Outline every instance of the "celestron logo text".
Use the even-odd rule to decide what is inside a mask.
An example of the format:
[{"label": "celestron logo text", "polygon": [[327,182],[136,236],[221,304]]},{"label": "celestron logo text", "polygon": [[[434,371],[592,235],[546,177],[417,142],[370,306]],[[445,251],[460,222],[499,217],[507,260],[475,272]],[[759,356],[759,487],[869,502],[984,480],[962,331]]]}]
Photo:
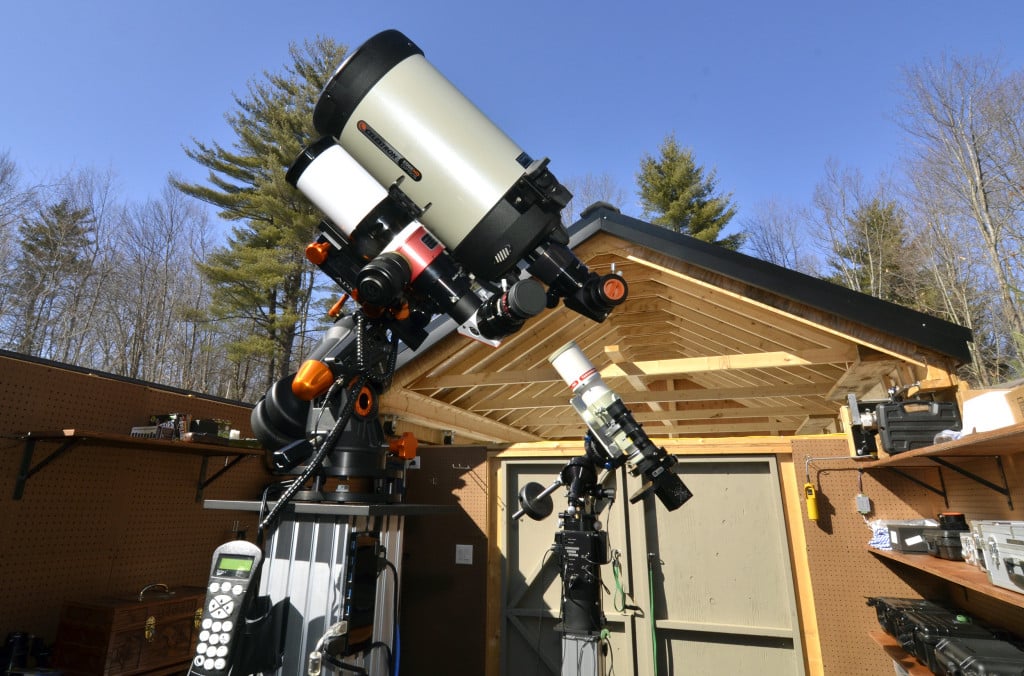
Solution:
[{"label": "celestron logo text", "polygon": [[405,173],[415,181],[420,181],[422,178],[422,173],[364,120],[357,121],[357,129],[365,136],[380,150]]}]

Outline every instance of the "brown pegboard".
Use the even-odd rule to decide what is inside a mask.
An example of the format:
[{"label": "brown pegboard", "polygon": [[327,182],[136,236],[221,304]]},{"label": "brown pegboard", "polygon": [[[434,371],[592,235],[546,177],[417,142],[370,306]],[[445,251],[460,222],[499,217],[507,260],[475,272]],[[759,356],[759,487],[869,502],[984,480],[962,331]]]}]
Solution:
[{"label": "brown pegboard", "polygon": [[[1024,609],[991,599],[903,565],[873,556],[866,548],[872,534],[854,503],[860,478],[863,493],[871,499],[873,510],[868,519],[915,519],[933,517],[943,511],[961,511],[970,519],[1012,518],[1024,520],[1024,500],[1018,459],[1010,456],[1002,460],[1016,510],[1010,510],[1005,497],[946,468],[942,474],[949,502],[948,508],[942,497],[890,470],[878,469],[860,472],[864,463],[848,458],[843,440],[794,440],[793,447],[794,468],[802,485],[805,480],[805,458],[840,458],[836,460],[818,460],[810,462],[810,480],[817,491],[820,520],[810,523],[803,512],[808,558],[815,599],[825,674],[875,674],[892,672],[891,660],[867,635],[879,627],[874,611],[864,603],[869,596],[903,596],[936,598],[957,605],[983,621],[1024,636]],[[993,458],[955,460],[967,469],[995,483],[1003,482]],[[904,472],[935,487],[942,486],[937,468],[907,468]]]},{"label": "brown pegboard", "polygon": [[[64,600],[136,594],[145,584],[204,585],[213,548],[234,535],[228,531],[237,518],[254,533],[251,515],[204,509],[195,499],[202,457],[96,446],[76,446],[28,479],[22,500],[12,499],[25,445],[19,440],[4,437],[0,441],[0,537],[5,545],[0,556],[0,631],[26,631],[53,642],[60,608]],[[227,419],[249,437],[249,407],[14,357],[0,354],[0,435],[69,428],[126,435],[132,426],[146,424],[151,413],[182,412],[198,417]],[[248,457],[206,488],[206,499],[254,499],[269,479],[260,457]],[[54,443],[38,442],[32,461],[36,464],[57,448]],[[207,478],[222,466],[223,458],[211,457]]]},{"label": "brown pegboard", "polygon": [[[487,519],[486,450],[480,447],[442,446],[420,447],[420,468],[407,471],[407,503],[458,506],[458,511],[448,514],[406,517],[403,564],[402,657],[403,673],[434,673],[443,662],[445,673],[483,674],[486,643],[484,620],[487,601]],[[469,565],[455,564],[455,545],[470,545],[473,549],[473,563]],[[458,637],[458,649],[447,651],[439,662],[438,646],[447,644],[454,635]]]},{"label": "brown pegboard", "polygon": [[[874,675],[892,671],[891,660],[868,638],[868,632],[877,627],[874,611],[864,603],[868,596],[918,596],[916,591],[865,550],[872,533],[855,509],[858,479],[857,462],[849,458],[845,442],[840,439],[802,440],[793,442],[793,463],[801,485],[806,479],[806,458],[840,458],[836,460],[817,460],[810,464],[810,480],[817,492],[820,517],[817,522],[807,521],[805,504],[804,519],[808,561],[813,589],[824,670],[825,674]],[[883,489],[865,474],[864,491],[872,498],[876,510],[890,518],[912,518],[916,513],[896,493]]]}]

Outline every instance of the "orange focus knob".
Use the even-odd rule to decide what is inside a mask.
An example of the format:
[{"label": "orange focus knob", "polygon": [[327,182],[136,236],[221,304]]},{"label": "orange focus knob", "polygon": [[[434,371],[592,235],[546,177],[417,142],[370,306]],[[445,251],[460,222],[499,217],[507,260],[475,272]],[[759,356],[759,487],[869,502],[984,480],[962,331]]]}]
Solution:
[{"label": "orange focus knob", "polygon": [[409,460],[416,457],[416,453],[418,448],[418,442],[414,435],[410,432],[405,432],[398,438],[394,439],[389,442],[389,450],[403,460]]},{"label": "orange focus knob", "polygon": [[609,276],[604,281],[602,287],[603,294],[610,302],[618,302],[623,300],[626,295],[626,286],[624,281],[620,278],[616,276]]},{"label": "orange focus knob", "polygon": [[334,379],[329,367],[321,361],[315,360],[307,360],[302,365],[294,377],[292,384],[292,391],[295,396],[304,401],[311,401],[328,390]]},{"label": "orange focus knob", "polygon": [[306,258],[311,262],[317,265],[323,264],[327,259],[331,246],[327,241],[315,242],[308,245],[305,250]]}]

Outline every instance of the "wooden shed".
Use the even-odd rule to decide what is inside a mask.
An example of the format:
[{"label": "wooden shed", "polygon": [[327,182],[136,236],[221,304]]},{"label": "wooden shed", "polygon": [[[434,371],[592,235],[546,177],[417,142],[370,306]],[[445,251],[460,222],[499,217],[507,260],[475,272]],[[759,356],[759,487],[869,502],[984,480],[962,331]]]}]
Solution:
[{"label": "wooden shed", "polygon": [[629,299],[598,324],[563,307],[544,313],[495,349],[452,335],[404,358],[384,411],[411,423],[451,431],[459,441],[488,444],[577,440],[586,429],[567,402],[568,391],[546,358],[570,339],[578,344],[654,435],[688,439],[746,436],[789,436],[836,431],[838,409],[850,392],[861,398],[885,395],[886,386],[920,382],[925,390],[955,387],[952,371],[968,359],[969,330],[775,265],[599,208],[571,228],[571,243],[577,256],[595,272],[620,271],[629,284]]},{"label": "wooden shed", "polygon": [[[616,672],[661,673],[686,665],[686,673],[880,674],[892,669],[892,656],[868,636],[879,627],[866,596],[915,594],[916,574],[868,552],[867,518],[854,508],[857,493],[873,500],[871,518],[917,518],[950,508],[913,480],[853,459],[840,414],[851,393],[859,400],[884,400],[890,388],[949,398],[959,391],[955,368],[968,361],[971,335],[967,329],[598,207],[571,228],[573,250],[592,271],[621,271],[629,285],[629,299],[600,324],[561,307],[545,313],[494,349],[449,333],[414,355],[406,354],[382,409],[398,426],[455,446],[469,459],[468,445],[487,450],[487,475],[471,462],[451,463],[488,490],[478,518],[489,548],[487,579],[487,673],[534,673],[541,665],[558,674],[558,577],[547,554],[557,523],[512,522],[518,488],[529,480],[548,485],[568,458],[582,453],[583,422],[568,403],[570,392],[547,361],[553,350],[575,340],[655,441],[680,458],[679,471],[696,497],[671,514],[652,500],[633,506],[626,499],[634,479],[621,473],[620,498],[604,517],[616,561],[605,575],[605,605]],[[805,480],[819,489],[823,517],[811,523],[802,509]],[[1004,625],[1020,621],[1016,607],[994,611]],[[974,496],[981,488],[965,484],[964,494]]]},{"label": "wooden shed", "polygon": [[[638,479],[617,471],[617,499],[600,515],[614,560],[603,571],[609,654],[615,673],[890,674],[895,660],[916,674],[922,667],[879,634],[870,596],[930,596],[954,603],[984,622],[1024,635],[1024,594],[994,589],[980,573],[868,549],[870,519],[915,519],[954,509],[973,519],[1013,518],[1024,499],[1017,460],[1024,429],[1019,426],[885,459],[853,458],[841,411],[851,393],[859,400],[885,399],[889,387],[950,398],[962,389],[954,370],[969,359],[969,330],[600,208],[592,210],[570,229],[573,251],[592,271],[621,271],[630,286],[629,299],[600,324],[560,307],[543,313],[495,349],[464,338],[442,323],[418,351],[406,351],[380,409],[390,433],[413,432],[421,441],[419,469],[409,470],[407,502],[458,505],[458,515],[414,517],[406,521],[402,577],[402,673],[505,674],[559,673],[559,579],[549,554],[557,519],[511,521],[519,488],[528,481],[549,485],[566,461],[583,453],[584,424],[569,404],[570,393],[547,359],[569,340],[577,343],[656,443],[680,459],[676,467],[695,497],[671,513],[655,500],[628,501]],[[196,470],[203,499],[252,500],[268,476],[254,461],[219,475],[196,455],[105,444],[103,434],[126,429],[153,407],[235,419],[247,434],[244,407],[45,364],[27,363],[8,353],[0,383],[0,433],[11,436],[0,464],[16,490],[0,497],[0,533],[19,547],[3,559],[0,610],[10,627],[53,634],[59,603],[74,594],[167,581],[202,585],[211,548],[251,516],[205,510],[196,493]],[[82,450],[32,459],[15,433],[74,427],[94,430]],[[42,580],[55,539],[85,552],[66,580]],[[816,489],[820,516],[812,522],[804,510],[804,483]],[[871,499],[870,514],[858,512],[858,494]]]}]

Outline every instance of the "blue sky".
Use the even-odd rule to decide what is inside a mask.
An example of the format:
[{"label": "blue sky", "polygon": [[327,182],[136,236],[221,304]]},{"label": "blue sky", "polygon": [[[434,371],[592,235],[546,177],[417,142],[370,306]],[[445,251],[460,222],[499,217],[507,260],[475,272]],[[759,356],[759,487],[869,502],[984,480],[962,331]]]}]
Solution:
[{"label": "blue sky", "polygon": [[553,172],[563,180],[607,173],[627,192],[624,212],[636,215],[635,176],[644,153],[654,153],[667,133],[694,150],[698,163],[717,172],[719,191],[732,194],[742,222],[761,201],[806,205],[830,157],[870,178],[891,167],[900,150],[901,134],[893,120],[903,68],[945,55],[1000,56],[1011,69],[1024,68],[1024,4],[1016,1],[862,0],[855,2],[735,2],[563,0],[412,2],[213,0],[66,2],[37,0],[4,3],[0,20],[0,151],[7,150],[30,181],[78,168],[113,169],[125,199],[142,200],[159,195],[170,171],[200,181],[206,173],[181,151],[191,138],[228,144],[234,140],[223,118],[250,81],[285,67],[289,44],[323,34],[354,48],[380,30],[397,27],[423,48],[427,58],[515,141],[534,157],[549,156]]}]

